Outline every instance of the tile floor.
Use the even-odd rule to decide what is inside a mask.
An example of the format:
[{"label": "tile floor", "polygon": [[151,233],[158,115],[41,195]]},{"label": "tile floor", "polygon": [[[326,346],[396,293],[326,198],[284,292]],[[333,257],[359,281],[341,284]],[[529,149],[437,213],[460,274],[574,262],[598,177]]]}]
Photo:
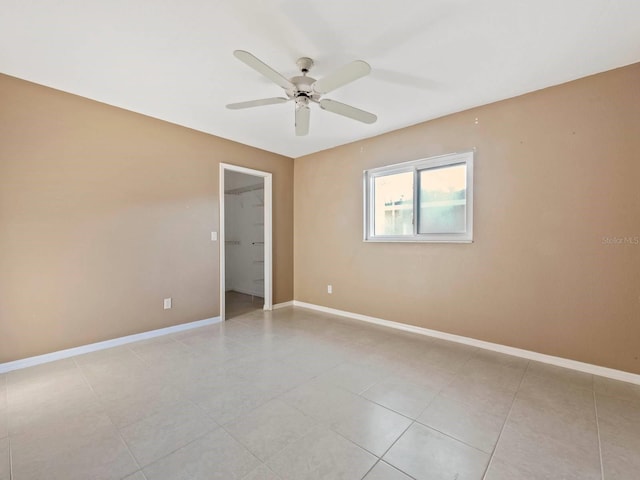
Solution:
[{"label": "tile floor", "polygon": [[220,324],[0,375],[0,480],[208,480],[212,479],[279,480],[335,479],[358,480],[457,479],[461,480],[566,479],[638,479],[640,468],[640,387],[430,338],[403,333],[301,309],[288,308],[272,312],[255,311]]},{"label": "tile floor", "polygon": [[228,320],[253,311],[263,309],[264,303],[264,298],[262,297],[249,295],[233,291],[229,291],[225,293],[225,307],[226,319]]}]

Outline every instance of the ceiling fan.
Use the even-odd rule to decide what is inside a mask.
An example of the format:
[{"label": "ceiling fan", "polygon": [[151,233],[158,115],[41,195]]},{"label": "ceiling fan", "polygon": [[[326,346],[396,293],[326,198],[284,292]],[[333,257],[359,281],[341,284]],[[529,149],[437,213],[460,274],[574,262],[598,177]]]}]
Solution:
[{"label": "ceiling fan", "polygon": [[230,104],[225,107],[232,109],[241,109],[283,103],[290,101],[295,101],[295,132],[297,136],[307,135],[309,131],[310,113],[310,103],[317,103],[323,109],[364,123],[371,124],[378,120],[376,115],[337,101],[328,99],[321,99],[321,96],[369,74],[372,68],[365,62],[361,60],[353,61],[318,81],[306,75],[314,64],[312,59],[305,57],[299,58],[296,63],[302,74],[288,79],[270,67],[250,53],[242,50],[235,50],[234,56],[284,89],[287,97],[275,97]]}]

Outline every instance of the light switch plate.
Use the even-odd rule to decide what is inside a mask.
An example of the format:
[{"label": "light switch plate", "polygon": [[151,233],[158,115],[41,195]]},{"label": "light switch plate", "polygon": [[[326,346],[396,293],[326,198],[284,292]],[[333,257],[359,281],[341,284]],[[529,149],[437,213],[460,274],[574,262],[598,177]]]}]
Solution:
[{"label": "light switch plate", "polygon": [[217,241],[218,239],[218,237],[217,232],[211,232],[211,241]]},{"label": "light switch plate", "polygon": [[164,301],[164,309],[171,309],[172,307],[172,299],[170,298],[165,298]]}]

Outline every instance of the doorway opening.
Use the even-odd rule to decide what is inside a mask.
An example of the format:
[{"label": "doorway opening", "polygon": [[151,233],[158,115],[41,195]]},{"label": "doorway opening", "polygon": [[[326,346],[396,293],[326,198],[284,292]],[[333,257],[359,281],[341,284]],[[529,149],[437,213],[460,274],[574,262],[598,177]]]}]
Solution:
[{"label": "doorway opening", "polygon": [[220,314],[223,321],[259,309],[272,310],[272,194],[270,173],[227,164],[220,164]]}]

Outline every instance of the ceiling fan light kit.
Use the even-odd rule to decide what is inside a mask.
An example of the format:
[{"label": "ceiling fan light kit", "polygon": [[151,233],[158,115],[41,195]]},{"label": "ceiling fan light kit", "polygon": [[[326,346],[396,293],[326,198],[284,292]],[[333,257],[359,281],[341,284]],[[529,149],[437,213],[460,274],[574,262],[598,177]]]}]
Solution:
[{"label": "ceiling fan light kit", "polygon": [[372,68],[365,62],[361,60],[353,61],[321,79],[317,80],[307,75],[314,64],[313,60],[307,57],[299,58],[296,63],[302,74],[288,79],[250,53],[242,50],[235,50],[234,56],[253,69],[284,89],[287,98],[277,97],[240,102],[227,105],[227,109],[242,109],[295,101],[295,132],[297,136],[307,135],[309,131],[310,115],[310,103],[316,103],[324,110],[344,116],[364,123],[371,124],[377,120],[376,115],[340,102],[328,99],[321,99],[321,96],[369,74]]}]

